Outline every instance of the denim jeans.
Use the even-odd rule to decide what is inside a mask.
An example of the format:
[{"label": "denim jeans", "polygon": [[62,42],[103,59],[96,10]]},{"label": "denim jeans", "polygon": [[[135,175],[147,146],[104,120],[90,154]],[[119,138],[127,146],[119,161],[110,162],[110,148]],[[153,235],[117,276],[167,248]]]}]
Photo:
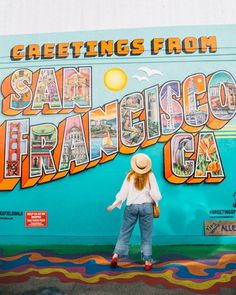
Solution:
[{"label": "denim jeans", "polygon": [[153,207],[152,203],[145,203],[141,204],[133,204],[125,207],[123,222],[119,235],[115,248],[113,253],[116,253],[120,255],[128,255],[129,247],[129,243],[132,232],[137,221],[139,218],[139,222],[141,237],[141,251],[143,260],[152,260],[152,237],[153,215]]}]

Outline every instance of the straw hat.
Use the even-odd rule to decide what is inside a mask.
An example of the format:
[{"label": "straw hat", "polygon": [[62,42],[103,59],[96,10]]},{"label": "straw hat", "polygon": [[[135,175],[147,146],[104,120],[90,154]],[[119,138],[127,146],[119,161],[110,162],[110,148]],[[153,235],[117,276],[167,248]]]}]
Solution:
[{"label": "straw hat", "polygon": [[135,155],[131,158],[131,166],[134,171],[139,174],[144,174],[150,171],[152,167],[152,163],[150,158],[147,155],[140,153]]}]

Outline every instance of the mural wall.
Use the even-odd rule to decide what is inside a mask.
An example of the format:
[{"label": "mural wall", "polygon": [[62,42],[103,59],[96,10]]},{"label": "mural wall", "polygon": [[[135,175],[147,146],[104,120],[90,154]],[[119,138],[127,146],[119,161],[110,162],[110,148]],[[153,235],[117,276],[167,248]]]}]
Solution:
[{"label": "mural wall", "polygon": [[[160,204],[162,213],[160,220],[155,220],[154,243],[159,244],[194,243],[232,243],[236,233],[236,199],[235,172],[236,122],[235,41],[230,37],[235,29],[235,25],[201,27],[176,27],[173,35],[173,28],[159,28],[127,30],[31,35],[1,37],[0,60],[1,97],[0,156],[0,233],[3,243],[41,243],[65,243],[65,237],[68,243],[91,244],[114,244],[119,229],[123,209],[108,214],[105,209],[114,199],[130,166],[130,159],[135,152],[147,153],[153,159],[153,170],[157,178],[163,198]],[[137,243],[138,227],[134,233],[132,242]]]}]

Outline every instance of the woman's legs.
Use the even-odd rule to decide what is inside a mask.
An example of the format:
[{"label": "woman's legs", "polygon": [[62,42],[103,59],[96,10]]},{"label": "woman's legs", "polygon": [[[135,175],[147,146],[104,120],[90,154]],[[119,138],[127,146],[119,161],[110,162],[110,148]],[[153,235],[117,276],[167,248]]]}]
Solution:
[{"label": "woman's legs", "polygon": [[128,255],[129,247],[129,243],[132,232],[135,225],[136,224],[139,210],[138,211],[138,206],[134,205],[129,205],[131,206],[126,206],[124,213],[123,223],[121,228],[117,242],[113,253],[119,255]]},{"label": "woman's legs", "polygon": [[152,258],[152,238],[153,218],[153,208],[151,203],[144,203],[140,209],[139,216],[139,223],[141,235],[141,245],[142,257],[146,262],[146,264],[151,264]]}]

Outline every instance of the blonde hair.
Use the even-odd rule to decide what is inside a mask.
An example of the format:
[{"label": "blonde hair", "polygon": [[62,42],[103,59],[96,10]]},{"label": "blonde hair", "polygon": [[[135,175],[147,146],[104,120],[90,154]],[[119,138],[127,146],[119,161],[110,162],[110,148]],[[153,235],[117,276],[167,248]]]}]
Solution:
[{"label": "blonde hair", "polygon": [[144,174],[142,174],[136,173],[132,168],[128,174],[127,179],[129,182],[132,176],[134,177],[134,185],[136,189],[141,190],[145,187],[148,180],[149,175],[151,172],[151,170]]}]

